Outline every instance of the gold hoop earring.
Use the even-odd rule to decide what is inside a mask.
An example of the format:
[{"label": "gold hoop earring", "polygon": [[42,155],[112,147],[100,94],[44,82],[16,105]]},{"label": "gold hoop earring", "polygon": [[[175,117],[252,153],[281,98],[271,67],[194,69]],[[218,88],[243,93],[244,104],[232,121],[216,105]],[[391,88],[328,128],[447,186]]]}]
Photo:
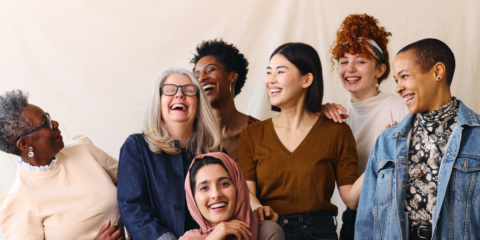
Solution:
[{"label": "gold hoop earring", "polygon": [[232,85],[235,83],[231,83],[230,86],[230,92],[232,96],[232,100],[234,100],[235,95],[235,91],[234,86],[232,90]]}]

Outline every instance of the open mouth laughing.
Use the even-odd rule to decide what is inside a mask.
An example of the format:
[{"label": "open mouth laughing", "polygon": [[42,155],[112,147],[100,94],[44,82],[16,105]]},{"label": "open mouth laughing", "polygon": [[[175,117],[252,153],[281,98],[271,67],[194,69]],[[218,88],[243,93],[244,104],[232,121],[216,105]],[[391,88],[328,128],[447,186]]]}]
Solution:
[{"label": "open mouth laughing", "polygon": [[403,98],[405,101],[408,106],[411,102],[412,102],[415,97],[415,94],[413,93],[409,94],[407,94],[403,96]]},{"label": "open mouth laughing", "polygon": [[361,80],[361,77],[346,77],[345,79],[346,83],[351,84],[357,83],[357,82]]},{"label": "open mouth laughing", "polygon": [[177,111],[175,110],[180,111],[185,111],[189,108],[184,104],[180,103],[175,103],[171,105],[170,108],[172,110]]},{"label": "open mouth laughing", "polygon": [[227,203],[228,202],[216,202],[208,206],[209,208],[210,209],[214,211],[222,211],[226,209]]},{"label": "open mouth laughing", "polygon": [[207,95],[216,87],[216,84],[210,83],[204,83],[202,86],[203,89]]}]

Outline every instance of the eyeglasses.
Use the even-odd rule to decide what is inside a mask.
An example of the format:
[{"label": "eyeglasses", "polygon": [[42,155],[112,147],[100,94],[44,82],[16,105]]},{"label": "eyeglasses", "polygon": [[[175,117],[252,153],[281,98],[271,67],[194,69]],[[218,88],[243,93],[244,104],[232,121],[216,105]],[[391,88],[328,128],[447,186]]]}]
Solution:
[{"label": "eyeglasses", "polygon": [[46,113],[46,117],[44,122],[43,122],[39,125],[18,137],[16,141],[17,141],[21,138],[29,134],[38,129],[44,125],[48,125],[46,126],[51,130],[53,130],[53,123],[50,117],[49,113]]},{"label": "eyeglasses", "polygon": [[195,85],[191,84],[181,85],[167,84],[165,84],[160,86],[160,92],[165,95],[168,96],[172,96],[176,94],[178,90],[178,88],[181,88],[182,93],[187,96],[196,96],[199,90],[199,88]]}]

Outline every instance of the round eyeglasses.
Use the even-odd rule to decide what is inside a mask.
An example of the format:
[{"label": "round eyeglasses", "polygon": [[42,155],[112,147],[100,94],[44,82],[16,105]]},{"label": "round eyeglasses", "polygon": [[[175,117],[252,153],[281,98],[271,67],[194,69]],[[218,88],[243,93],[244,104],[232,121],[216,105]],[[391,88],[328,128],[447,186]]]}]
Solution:
[{"label": "round eyeglasses", "polygon": [[181,85],[169,84],[165,84],[160,86],[160,92],[165,95],[168,96],[172,96],[176,94],[178,90],[178,88],[181,88],[182,93],[187,96],[196,96],[199,90],[199,88],[195,85],[191,84]]},{"label": "round eyeglasses", "polygon": [[45,121],[40,124],[34,128],[23,134],[15,140],[17,141],[21,138],[29,134],[38,129],[44,125],[45,125],[51,130],[53,130],[53,123],[50,117],[49,113],[46,113],[45,117]]}]

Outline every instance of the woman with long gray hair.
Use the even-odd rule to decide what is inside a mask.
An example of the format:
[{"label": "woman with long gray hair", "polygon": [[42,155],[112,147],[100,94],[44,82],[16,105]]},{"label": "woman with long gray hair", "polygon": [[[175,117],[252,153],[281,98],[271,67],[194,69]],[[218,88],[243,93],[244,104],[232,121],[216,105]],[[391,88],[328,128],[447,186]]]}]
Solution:
[{"label": "woman with long gray hair", "polygon": [[183,235],[186,231],[199,228],[198,224],[193,219],[187,208],[184,187],[185,177],[192,160],[195,156],[211,152],[217,152],[222,150],[220,129],[219,125],[205,94],[195,77],[187,70],[175,68],[171,68],[164,71],[157,77],[145,116],[142,134],[134,134],[128,137],[121,149],[120,156],[118,190],[118,201],[122,218],[129,233],[134,239],[158,239],[162,240],[175,239]]},{"label": "woman with long gray hair", "polygon": [[57,121],[51,120],[50,115],[37,106],[28,103],[28,96],[20,91],[10,91],[0,97],[0,150],[18,156],[17,160],[18,168],[15,181],[9,192],[0,197],[0,226],[7,240],[28,239],[37,240],[68,239],[83,239],[110,240],[123,239],[121,232],[122,226],[116,227],[109,224],[121,225],[118,205],[116,199],[116,186],[118,161],[114,159],[94,145],[91,140],[83,136],[75,137],[72,142],[65,145]]}]

